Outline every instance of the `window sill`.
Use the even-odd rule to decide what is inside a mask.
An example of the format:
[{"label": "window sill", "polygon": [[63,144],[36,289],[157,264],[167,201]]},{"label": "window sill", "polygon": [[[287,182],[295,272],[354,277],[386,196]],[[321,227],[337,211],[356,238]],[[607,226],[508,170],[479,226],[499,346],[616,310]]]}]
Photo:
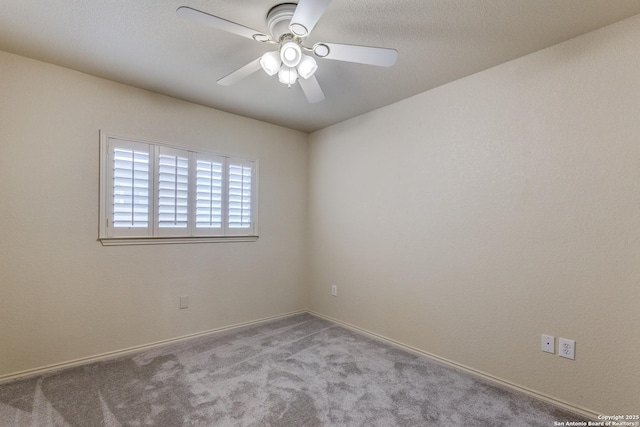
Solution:
[{"label": "window sill", "polygon": [[97,239],[105,246],[147,245],[168,244],[182,244],[205,243],[219,243],[242,242],[254,242],[258,240],[258,236],[195,236],[191,237],[128,237],[108,238],[104,237]]}]

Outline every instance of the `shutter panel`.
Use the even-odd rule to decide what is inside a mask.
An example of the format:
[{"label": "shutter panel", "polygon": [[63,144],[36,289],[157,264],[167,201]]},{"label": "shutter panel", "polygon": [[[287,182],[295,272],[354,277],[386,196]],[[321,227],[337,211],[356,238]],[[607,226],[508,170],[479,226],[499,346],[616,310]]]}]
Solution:
[{"label": "shutter panel", "polygon": [[114,144],[112,155],[112,192],[113,196],[112,205],[112,227],[117,228],[149,228],[149,185],[150,159],[148,145],[145,152],[143,144],[142,149],[131,148]]},{"label": "shutter panel", "polygon": [[206,234],[222,234],[223,212],[223,188],[224,158],[198,154],[196,161],[196,206],[195,225],[196,229],[195,233],[199,235]]},{"label": "shutter panel", "polygon": [[253,162],[247,161],[239,161],[230,159],[228,169],[228,229],[247,229],[248,232],[252,227],[252,208],[253,174]]},{"label": "shutter panel", "polygon": [[181,234],[186,234],[185,230],[188,226],[189,176],[189,152],[160,147],[158,158],[158,180],[157,201],[158,215],[157,225],[159,229],[182,229]]}]

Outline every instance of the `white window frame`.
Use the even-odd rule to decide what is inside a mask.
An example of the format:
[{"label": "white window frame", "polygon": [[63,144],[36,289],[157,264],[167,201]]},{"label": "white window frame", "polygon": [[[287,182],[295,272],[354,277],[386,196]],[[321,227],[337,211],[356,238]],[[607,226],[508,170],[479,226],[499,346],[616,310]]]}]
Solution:
[{"label": "white window frame", "polygon": [[[98,239],[104,246],[117,245],[183,243],[190,243],[256,241],[258,237],[258,161],[214,153],[194,150],[157,141],[138,138],[117,136],[100,131],[100,181],[99,234]],[[113,145],[149,152],[149,226],[133,228],[113,227]],[[158,214],[159,156],[161,152],[165,154],[176,155],[188,158],[189,165],[188,180],[188,223],[186,228],[159,228]],[[196,227],[196,166],[198,159],[209,161],[222,162],[222,227],[216,228]],[[250,165],[252,177],[251,184],[251,225],[247,228],[228,228],[229,164]]]}]

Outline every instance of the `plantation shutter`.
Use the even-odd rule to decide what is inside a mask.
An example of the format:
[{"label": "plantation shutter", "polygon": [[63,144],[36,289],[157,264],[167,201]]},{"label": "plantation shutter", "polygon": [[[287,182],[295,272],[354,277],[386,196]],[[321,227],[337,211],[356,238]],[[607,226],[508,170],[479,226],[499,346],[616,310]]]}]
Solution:
[{"label": "plantation shutter", "polygon": [[227,241],[254,241],[257,237],[257,204],[258,191],[257,160],[249,160],[187,149],[140,139],[132,139],[107,135],[101,132],[100,149],[100,239],[104,245],[173,243]]},{"label": "plantation shutter", "polygon": [[113,139],[109,141],[111,164],[111,213],[110,234],[114,236],[149,236],[150,224],[150,178],[151,164],[150,147],[146,144]]},{"label": "plantation shutter", "polygon": [[200,235],[218,235],[223,233],[223,209],[224,169],[225,159],[221,157],[197,153],[196,158],[196,177],[195,234]]},{"label": "plantation shutter", "polygon": [[190,155],[189,151],[178,150],[166,147],[158,147],[157,186],[157,226],[161,235],[172,235],[176,234],[185,235],[189,222],[189,159]]},{"label": "plantation shutter", "polygon": [[[253,187],[253,162],[230,159],[228,166],[228,228],[231,229],[246,229],[248,235],[253,227],[252,221]],[[233,231],[237,234],[237,230]]]}]

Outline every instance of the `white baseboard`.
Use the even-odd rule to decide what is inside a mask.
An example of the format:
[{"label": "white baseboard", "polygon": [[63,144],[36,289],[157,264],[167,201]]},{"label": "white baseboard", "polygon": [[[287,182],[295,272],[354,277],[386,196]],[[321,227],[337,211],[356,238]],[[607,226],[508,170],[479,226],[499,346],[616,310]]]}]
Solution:
[{"label": "white baseboard", "polygon": [[542,400],[559,408],[575,414],[579,416],[597,421],[599,413],[585,408],[579,407],[552,397],[540,392],[524,387],[475,369],[402,343],[386,337],[340,320],[310,310],[306,310],[310,314],[366,335],[386,343],[400,348],[415,354],[434,360],[443,364],[464,372],[489,381],[497,385],[523,393],[539,400]]},{"label": "white baseboard", "polygon": [[307,312],[307,310],[296,311],[260,319],[226,326],[209,330],[155,342],[104,353],[91,356],[54,364],[13,373],[0,376],[0,384],[16,380],[50,373],[95,362],[112,359],[131,354],[178,342],[234,329],[247,326],[251,326]]}]

